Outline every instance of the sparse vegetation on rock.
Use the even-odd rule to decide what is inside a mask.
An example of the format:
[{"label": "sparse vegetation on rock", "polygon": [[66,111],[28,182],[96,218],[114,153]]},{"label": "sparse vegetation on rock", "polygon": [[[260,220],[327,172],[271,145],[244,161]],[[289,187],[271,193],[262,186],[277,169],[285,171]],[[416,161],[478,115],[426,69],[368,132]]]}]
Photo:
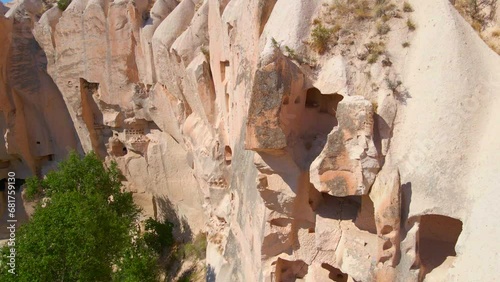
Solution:
[{"label": "sparse vegetation on rock", "polygon": [[65,11],[67,7],[71,4],[71,0],[57,0],[57,5],[60,10]]},{"label": "sparse vegetation on rock", "polygon": [[479,34],[484,41],[497,53],[500,54],[500,40],[499,36],[494,34],[500,34],[498,31],[498,22],[496,22],[496,15],[498,0],[457,0],[452,2],[458,11]]},{"label": "sparse vegetation on rock", "polygon": [[377,62],[380,55],[384,54],[386,50],[385,43],[381,41],[379,42],[373,42],[373,41],[366,44],[363,46],[366,48],[366,52],[363,53],[358,56],[359,59],[364,60],[366,59],[369,64],[372,64]]},{"label": "sparse vegetation on rock", "polygon": [[414,31],[416,28],[416,26],[414,22],[410,19],[408,19],[406,23],[407,26],[409,31]]},{"label": "sparse vegetation on rock", "polygon": [[410,3],[406,2],[404,2],[403,5],[403,11],[407,13],[410,13],[414,11],[413,8]]},{"label": "sparse vegetation on rock", "polygon": [[321,54],[325,52],[327,50],[329,42],[331,41],[331,37],[333,33],[333,29],[325,27],[320,23],[316,25],[315,25],[311,33],[311,44],[312,48],[316,50],[317,52]]},{"label": "sparse vegetation on rock", "polygon": [[387,23],[381,22],[382,23],[378,23],[376,29],[377,27],[377,33],[380,35],[386,35],[391,30],[389,25]]}]

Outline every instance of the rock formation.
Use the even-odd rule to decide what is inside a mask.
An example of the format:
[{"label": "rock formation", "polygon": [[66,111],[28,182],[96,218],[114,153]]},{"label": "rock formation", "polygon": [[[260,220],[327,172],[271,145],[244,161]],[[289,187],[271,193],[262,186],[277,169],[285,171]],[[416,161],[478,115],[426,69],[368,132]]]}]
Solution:
[{"label": "rock formation", "polygon": [[[500,60],[448,0],[400,1],[260,0],[99,0],[74,0],[64,12],[55,6],[42,13],[40,0],[18,0],[10,8],[0,5],[0,131],[0,179],[13,170],[20,179],[47,174],[72,149],[82,153],[94,150],[105,162],[116,161],[125,176],[124,184],[144,210],[144,216],[163,217],[170,202],[194,232],[208,232],[207,281],[493,281],[499,277],[493,270],[500,262],[497,219],[500,174],[499,153]],[[488,36],[499,25],[496,17],[489,17]]]}]

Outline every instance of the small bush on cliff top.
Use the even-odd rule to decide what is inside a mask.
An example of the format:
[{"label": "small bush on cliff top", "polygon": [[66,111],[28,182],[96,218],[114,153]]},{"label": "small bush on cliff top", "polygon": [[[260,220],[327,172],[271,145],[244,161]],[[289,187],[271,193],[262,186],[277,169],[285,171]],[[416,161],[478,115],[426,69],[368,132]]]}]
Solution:
[{"label": "small bush on cliff top", "polygon": [[44,207],[39,202],[30,221],[18,229],[16,240],[16,275],[9,274],[5,249],[0,256],[0,281],[155,281],[157,255],[143,243],[142,239],[132,240],[135,231],[134,222],[139,210],[133,201],[131,193],[121,191],[120,174],[115,163],[107,169],[93,152],[82,158],[73,152],[67,160],[60,163],[58,170],[51,172],[42,180],[32,179],[26,183],[32,194],[48,197]]}]

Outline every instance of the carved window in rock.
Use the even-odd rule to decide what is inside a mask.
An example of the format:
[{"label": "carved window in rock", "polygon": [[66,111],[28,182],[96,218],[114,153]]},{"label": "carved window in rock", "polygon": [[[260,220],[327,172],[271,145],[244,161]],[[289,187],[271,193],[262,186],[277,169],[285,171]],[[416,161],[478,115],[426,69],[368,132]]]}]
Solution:
[{"label": "carved window in rock", "polygon": [[224,156],[226,165],[230,165],[232,160],[232,150],[230,146],[225,146],[224,152]]},{"label": "carved window in rock", "polygon": [[225,60],[227,61],[221,61],[220,64],[220,69],[221,81],[222,83],[226,83],[227,77],[228,71],[229,73],[229,68],[230,64],[229,61]]},{"label": "carved window in rock", "polygon": [[125,138],[130,142],[136,144],[143,144],[149,142],[149,140],[145,135],[144,129],[126,129],[125,132]]},{"label": "carved window in rock", "polygon": [[338,94],[323,94],[316,88],[314,87],[307,90],[305,108],[317,108],[320,113],[328,113],[335,117],[337,109],[338,104],[343,98],[343,96]]},{"label": "carved window in rock", "polygon": [[125,156],[128,152],[128,150],[124,144],[120,141],[116,139],[114,140],[112,140],[110,145],[111,147],[111,155],[118,157]]}]

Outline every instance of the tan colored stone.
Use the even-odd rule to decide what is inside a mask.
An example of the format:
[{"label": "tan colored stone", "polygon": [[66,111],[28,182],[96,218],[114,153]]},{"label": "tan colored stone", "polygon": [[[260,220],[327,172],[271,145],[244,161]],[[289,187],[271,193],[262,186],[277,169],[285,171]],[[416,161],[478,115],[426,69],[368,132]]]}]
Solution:
[{"label": "tan colored stone", "polygon": [[374,180],[379,168],[379,164],[377,158],[377,153],[373,141],[373,111],[371,103],[361,97],[356,96],[354,97],[347,97],[339,103],[337,111],[337,117],[339,124],[328,136],[327,144],[311,166],[311,181],[320,192],[324,192],[336,196],[362,195],[367,194]]},{"label": "tan colored stone", "polygon": [[[448,1],[409,1],[415,12],[401,12],[401,3],[395,3],[397,17],[388,18],[391,31],[379,36],[375,19],[360,19],[347,10],[340,16],[328,1],[290,0],[188,0],[128,1],[74,0],[64,12],[54,7],[38,18],[40,0],[21,0],[0,8],[0,179],[13,169],[21,177],[46,174],[66,155],[66,147],[98,152],[106,161],[117,161],[127,180],[124,184],[144,210],[143,216],[161,217],[169,202],[194,231],[208,231],[207,267],[210,281],[265,281],[280,280],[329,281],[493,281],[499,260],[495,243],[499,231],[493,215],[498,214],[498,157],[499,60]],[[319,21],[330,29],[337,23],[343,28],[331,36],[325,54],[316,54],[311,43]],[[374,64],[366,62],[367,44],[382,42],[383,50]],[[434,232],[445,246],[428,255]],[[407,19],[411,17],[418,29],[408,32]],[[493,25],[482,33],[492,35]]]}]

